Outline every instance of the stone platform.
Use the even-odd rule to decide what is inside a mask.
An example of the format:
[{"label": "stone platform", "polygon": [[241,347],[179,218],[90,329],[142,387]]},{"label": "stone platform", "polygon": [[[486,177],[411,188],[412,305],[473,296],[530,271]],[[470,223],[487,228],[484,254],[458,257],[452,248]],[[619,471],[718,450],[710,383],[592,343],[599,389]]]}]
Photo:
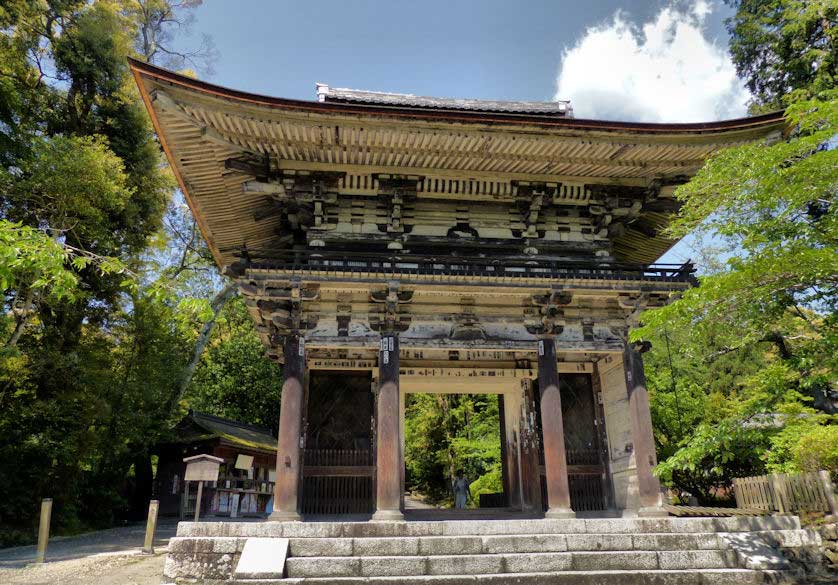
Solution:
[{"label": "stone platform", "polygon": [[[544,519],[425,521],[382,523],[356,522],[218,522],[180,523],[177,537],[171,540],[163,583],[174,584],[200,583],[216,585],[319,584],[390,584],[405,583],[450,585],[465,583],[484,584],[675,585],[734,585],[764,583],[801,583],[801,566],[790,564],[788,558],[801,559],[822,544],[816,532],[802,529],[798,517],[778,516],[774,517],[550,520]],[[239,562],[248,539],[262,551],[276,551],[274,573],[248,574]],[[289,553],[283,565],[280,558],[287,544]]]}]

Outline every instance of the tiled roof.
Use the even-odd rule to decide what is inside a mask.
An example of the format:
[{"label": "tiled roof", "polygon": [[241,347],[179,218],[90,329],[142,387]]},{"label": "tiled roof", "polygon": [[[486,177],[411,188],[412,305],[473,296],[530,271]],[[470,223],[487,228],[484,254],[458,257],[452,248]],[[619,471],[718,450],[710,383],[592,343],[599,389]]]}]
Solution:
[{"label": "tiled roof", "polygon": [[243,447],[274,451],[278,442],[269,428],[256,425],[252,425],[229,419],[193,411],[187,416],[194,424],[207,432],[202,438],[219,438]]},{"label": "tiled roof", "polygon": [[325,84],[317,84],[318,100],[322,102],[357,104],[372,104],[376,105],[445,110],[459,110],[517,114],[529,114],[568,117],[573,117],[571,104],[568,100],[543,102],[517,101],[505,101],[470,99],[445,98],[417,96],[412,94],[391,93],[341,88],[333,88]]}]

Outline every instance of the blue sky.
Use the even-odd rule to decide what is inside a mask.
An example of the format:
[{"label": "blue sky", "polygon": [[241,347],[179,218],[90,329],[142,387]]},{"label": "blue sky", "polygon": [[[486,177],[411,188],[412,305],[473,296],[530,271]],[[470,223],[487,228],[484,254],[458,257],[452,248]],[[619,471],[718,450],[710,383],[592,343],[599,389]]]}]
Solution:
[{"label": "blue sky", "polygon": [[[209,0],[197,9],[191,37],[182,41],[183,46],[200,44],[200,35],[210,35],[218,52],[212,70],[199,72],[200,78],[234,88],[281,97],[315,99],[315,81],[335,86],[451,97],[536,100],[571,99],[577,117],[654,121],[698,121],[743,116],[746,96],[726,53],[726,35],[723,22],[729,11],[722,3],[703,0],[664,2],[589,0],[585,2],[470,0],[379,1],[361,0],[294,2],[271,0]],[[665,259],[679,262],[690,254],[682,245]]]}]

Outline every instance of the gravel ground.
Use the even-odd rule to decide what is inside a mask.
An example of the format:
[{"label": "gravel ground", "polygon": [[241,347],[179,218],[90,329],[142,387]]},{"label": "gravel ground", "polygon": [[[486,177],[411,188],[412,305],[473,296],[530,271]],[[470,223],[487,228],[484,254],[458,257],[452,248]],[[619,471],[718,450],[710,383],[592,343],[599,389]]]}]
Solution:
[{"label": "gravel ground", "polygon": [[0,567],[0,583],[7,585],[159,585],[161,582],[166,551],[155,551],[155,555],[143,555],[139,553],[106,553],[73,559],[50,562],[40,565],[30,565],[24,568],[10,568]]},{"label": "gravel ground", "polygon": [[177,523],[163,522],[157,527],[154,555],[143,555],[140,551],[144,536],[145,525],[130,526],[88,533],[71,537],[58,537],[50,540],[47,551],[47,562],[40,565],[32,564],[37,548],[33,546],[0,549],[0,584],[10,585],[159,585],[161,581],[166,549],[170,537],[174,536]]}]

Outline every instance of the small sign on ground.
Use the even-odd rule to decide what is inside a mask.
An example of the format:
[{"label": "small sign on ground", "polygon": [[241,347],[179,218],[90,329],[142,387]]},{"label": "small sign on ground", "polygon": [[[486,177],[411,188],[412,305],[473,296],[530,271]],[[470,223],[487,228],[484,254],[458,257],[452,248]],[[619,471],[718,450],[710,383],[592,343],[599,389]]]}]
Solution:
[{"label": "small sign on ground", "polygon": [[284,568],[289,546],[289,538],[263,538],[247,538],[242,554],[235,570],[235,577],[250,579],[281,579],[284,574]]}]

